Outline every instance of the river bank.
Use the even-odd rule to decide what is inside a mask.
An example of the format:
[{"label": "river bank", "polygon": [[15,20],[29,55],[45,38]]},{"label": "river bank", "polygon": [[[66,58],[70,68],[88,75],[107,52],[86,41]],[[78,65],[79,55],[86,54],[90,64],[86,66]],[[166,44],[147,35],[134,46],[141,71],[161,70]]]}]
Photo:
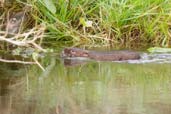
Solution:
[{"label": "river bank", "polygon": [[[22,10],[24,11],[29,9],[29,15],[32,19],[31,27],[37,26],[42,23],[46,29],[44,32],[44,36],[43,40],[42,45],[46,47],[50,47],[54,48],[61,44],[72,46],[72,45],[76,46],[93,47],[99,47],[104,46],[116,48],[140,48],[156,46],[165,47],[169,47],[170,43],[171,34],[170,27],[171,25],[169,21],[171,18],[169,11],[171,10],[171,5],[169,1],[157,0],[158,1],[148,0],[143,1],[139,0],[131,0],[125,1],[115,0],[103,0],[93,1],[89,0],[85,2],[78,0],[60,0],[56,1],[50,0],[44,0],[40,1],[28,1],[26,2],[16,1],[8,3],[1,3],[1,27],[6,20],[6,15],[15,12]],[[30,25],[27,29],[25,30],[29,29]],[[42,26],[38,27],[41,28]]]}]

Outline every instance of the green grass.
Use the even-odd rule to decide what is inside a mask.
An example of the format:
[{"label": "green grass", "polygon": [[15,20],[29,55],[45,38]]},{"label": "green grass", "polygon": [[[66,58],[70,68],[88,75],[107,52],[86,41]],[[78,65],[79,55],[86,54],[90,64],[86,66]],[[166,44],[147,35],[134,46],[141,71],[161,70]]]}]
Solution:
[{"label": "green grass", "polygon": [[[55,46],[59,44],[59,42],[66,44],[77,46],[83,45],[96,47],[97,46],[108,46],[130,48],[138,48],[150,46],[154,46],[169,47],[171,38],[171,33],[170,29],[171,23],[170,24],[171,18],[170,12],[171,10],[171,2],[168,0],[85,0],[48,0],[36,0],[38,1],[27,0],[27,4],[30,4],[32,7],[32,13],[37,23],[43,23],[47,26],[46,35],[44,39],[46,45],[51,46]],[[83,23],[89,21],[93,22],[92,27],[88,27]],[[84,22],[80,23],[80,18],[84,18]]]}]

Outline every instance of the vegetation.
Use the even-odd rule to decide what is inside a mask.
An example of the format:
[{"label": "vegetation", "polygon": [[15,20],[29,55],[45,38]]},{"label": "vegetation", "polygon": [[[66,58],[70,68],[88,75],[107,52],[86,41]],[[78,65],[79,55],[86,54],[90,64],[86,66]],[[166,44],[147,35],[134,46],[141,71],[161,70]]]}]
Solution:
[{"label": "vegetation", "polygon": [[[72,46],[95,47],[128,48],[141,48],[154,47],[147,50],[150,52],[170,52],[171,33],[171,4],[170,0],[15,0],[0,0],[0,54],[0,62],[32,64],[37,64],[40,68],[33,66],[27,69],[27,65],[13,64],[1,64],[0,69],[0,74],[5,77],[1,84],[2,94],[2,101],[4,109],[9,109],[6,111],[17,111],[17,108],[26,111],[27,107],[30,114],[32,107],[36,114],[49,112],[52,108],[55,113],[61,113],[60,109],[65,113],[97,113],[114,113],[121,109],[119,113],[146,113],[154,113],[148,110],[150,103],[159,104],[159,108],[153,106],[154,112],[167,111],[167,107],[170,107],[170,84],[171,80],[170,73],[170,64],[159,64],[155,63],[145,64],[133,64],[109,62],[97,62],[91,61],[90,63],[72,67],[64,66],[66,63],[57,57],[47,57],[40,59],[42,52],[51,52],[51,49],[60,50],[60,47]],[[19,22],[18,26],[14,26],[15,30],[8,27],[8,23],[15,14],[20,14],[27,17],[26,21],[23,17]],[[12,88],[8,94],[3,84]],[[16,55],[14,58],[6,56],[8,54]],[[18,58],[18,55],[27,56],[23,58]],[[9,84],[7,78],[11,79],[14,76],[14,81],[9,80]],[[157,48],[159,47],[166,47],[164,48]],[[35,105],[32,104],[34,100]],[[164,107],[162,110],[160,106]],[[30,104],[30,106],[25,107]]]},{"label": "vegetation", "polygon": [[[169,47],[171,39],[171,17],[170,13],[171,9],[171,3],[167,0],[99,0],[57,0],[35,0],[37,1],[29,0],[24,1],[20,0],[13,1],[8,0],[0,2],[0,42],[1,40],[0,49],[8,52],[8,51],[14,55],[20,55],[23,50],[28,52],[27,49],[31,47],[36,54],[30,54],[35,61],[38,52],[47,52],[52,51],[46,48],[55,49],[59,49],[59,47],[73,46],[94,47],[99,47],[126,48],[144,48],[156,46],[161,47]],[[19,14],[21,19],[18,25],[13,27],[9,24],[12,19],[12,16],[18,16]],[[26,19],[22,19],[22,17],[26,16]]]},{"label": "vegetation", "polygon": [[30,13],[34,18],[35,23],[34,26],[38,24],[44,24],[46,28],[44,42],[43,43],[49,46],[59,46],[59,44],[71,44],[76,46],[80,45],[89,46],[108,46],[130,48],[152,46],[156,46],[169,47],[171,37],[171,33],[170,29],[171,23],[170,24],[171,18],[170,14],[171,8],[171,3],[167,0],[86,0],[88,1],[82,0],[36,0],[38,1],[27,0],[27,2],[23,2],[18,0],[17,3],[10,7],[16,8],[20,6],[16,4],[21,4],[22,7],[29,6],[31,10]]},{"label": "vegetation", "polygon": [[[171,7],[171,3],[167,0],[106,0],[89,0],[85,2],[84,0],[60,0],[56,1],[50,0],[40,0],[36,2],[27,2],[35,9],[39,12],[37,19],[47,25],[47,30],[46,34],[49,36],[44,40],[51,41],[72,41],[76,45],[84,44],[91,45],[102,45],[123,46],[128,48],[134,46],[143,46],[146,44],[161,46],[169,46],[171,36],[170,29],[171,24],[170,22],[171,18],[170,13]],[[88,22],[92,22],[92,25],[88,26],[84,23]]]}]

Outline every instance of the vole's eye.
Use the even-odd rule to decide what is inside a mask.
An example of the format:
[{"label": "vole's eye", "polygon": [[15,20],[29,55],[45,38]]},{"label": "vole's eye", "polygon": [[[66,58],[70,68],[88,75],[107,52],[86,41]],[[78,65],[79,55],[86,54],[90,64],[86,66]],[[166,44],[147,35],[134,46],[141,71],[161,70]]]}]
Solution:
[{"label": "vole's eye", "polygon": [[72,50],[70,52],[73,54],[77,53],[76,52]]}]

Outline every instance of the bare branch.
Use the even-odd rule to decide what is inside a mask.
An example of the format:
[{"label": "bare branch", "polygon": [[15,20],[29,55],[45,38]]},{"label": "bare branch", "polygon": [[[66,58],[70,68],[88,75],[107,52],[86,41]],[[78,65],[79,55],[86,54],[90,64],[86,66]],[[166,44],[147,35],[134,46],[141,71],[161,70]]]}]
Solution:
[{"label": "bare branch", "polygon": [[[46,52],[46,50],[41,47],[40,43],[43,37],[44,37],[44,33],[45,27],[44,25],[40,25],[38,26],[37,26],[33,28],[28,31],[23,33],[11,34],[13,37],[8,37],[11,35],[6,35],[8,34],[4,31],[0,31],[0,41],[3,41],[8,43],[11,44],[21,47],[33,47],[41,51]],[[29,64],[35,64],[39,66],[43,71],[45,70],[42,65],[37,61],[39,60],[33,59],[36,61],[32,62],[27,61],[13,60],[8,60],[0,58],[0,62],[12,63]]]},{"label": "bare branch", "polygon": [[0,37],[0,41],[4,41],[8,43],[9,43],[19,46],[28,46],[28,42],[18,41],[17,41],[10,39],[5,38],[1,36]]},{"label": "bare branch", "polygon": [[4,41],[6,42],[14,45],[24,47],[22,46],[26,47],[33,46],[39,50],[41,51],[45,51],[41,46],[36,43],[36,42],[38,39],[42,39],[44,37],[44,33],[45,27],[42,25],[38,25],[40,26],[37,26],[33,28],[26,32],[22,33],[14,34],[15,35],[11,38],[7,38],[5,33],[7,32],[0,31],[1,36],[0,37],[0,41]]},{"label": "bare branch", "polygon": [[1,59],[0,57],[0,62],[13,63],[28,64],[38,64],[35,62],[31,62],[27,61],[29,62],[25,61],[15,60],[11,60]]}]

